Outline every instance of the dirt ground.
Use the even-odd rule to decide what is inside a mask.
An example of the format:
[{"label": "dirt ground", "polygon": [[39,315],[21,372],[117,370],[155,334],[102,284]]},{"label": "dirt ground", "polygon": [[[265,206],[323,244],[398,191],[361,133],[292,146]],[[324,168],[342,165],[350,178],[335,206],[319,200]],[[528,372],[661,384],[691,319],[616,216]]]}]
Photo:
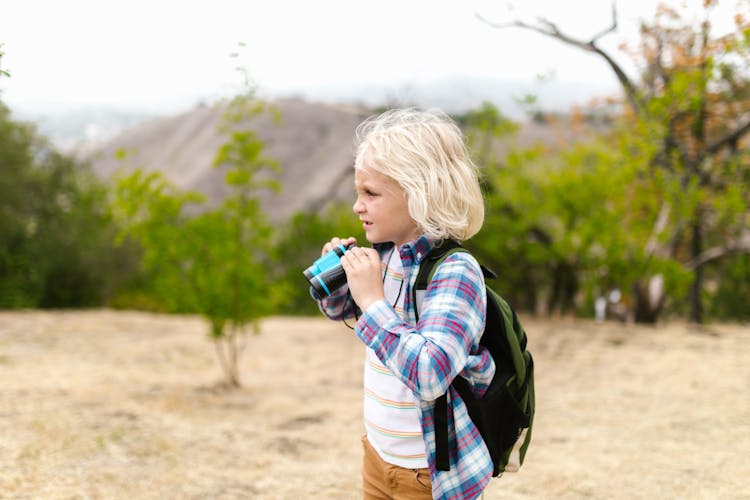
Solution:
[{"label": "dirt ground", "polygon": [[[222,389],[220,369],[204,322],[201,318],[102,310],[78,312],[0,312],[0,498],[47,499],[359,499],[363,347],[346,327],[323,319],[273,318],[263,321],[261,334],[250,338],[242,363],[243,387],[237,390]],[[750,499],[750,326],[714,325],[699,330],[675,322],[655,328],[569,320],[541,320],[523,317],[535,358],[537,411],[532,443],[522,471],[491,480],[486,499],[586,498],[619,499],[649,498]]]}]

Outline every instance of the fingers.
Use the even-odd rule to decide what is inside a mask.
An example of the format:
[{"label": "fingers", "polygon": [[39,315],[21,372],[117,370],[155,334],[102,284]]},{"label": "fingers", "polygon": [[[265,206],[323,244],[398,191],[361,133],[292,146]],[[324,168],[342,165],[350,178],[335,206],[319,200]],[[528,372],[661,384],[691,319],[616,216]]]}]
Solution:
[{"label": "fingers", "polygon": [[352,256],[357,258],[361,260],[371,260],[375,259],[379,261],[379,257],[377,251],[371,248],[356,247],[351,249],[348,253],[352,254]]},{"label": "fingers", "polygon": [[356,238],[350,237],[342,239],[337,237],[334,237],[322,247],[321,255],[324,255],[330,251],[337,246],[342,245],[346,247],[356,243]]},{"label": "fingers", "polygon": [[342,263],[346,260],[347,263],[351,265],[363,264],[380,266],[380,258],[376,250],[370,248],[354,247],[345,253],[342,259]]},{"label": "fingers", "polygon": [[345,253],[340,260],[347,277],[350,292],[354,300],[363,312],[372,303],[384,298],[381,263],[379,255],[375,249],[369,248],[354,247]]},{"label": "fingers", "polygon": [[[340,260],[342,266],[347,275],[348,279],[361,275],[367,275],[379,283],[381,272],[381,265],[379,256],[376,250],[369,248],[354,247],[345,253]],[[350,280],[350,289],[352,284]]]}]

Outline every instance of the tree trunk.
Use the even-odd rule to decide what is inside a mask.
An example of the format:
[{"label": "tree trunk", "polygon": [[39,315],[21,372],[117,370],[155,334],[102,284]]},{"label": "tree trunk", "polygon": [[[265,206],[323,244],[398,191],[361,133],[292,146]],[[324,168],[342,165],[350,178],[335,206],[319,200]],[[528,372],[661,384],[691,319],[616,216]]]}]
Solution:
[{"label": "tree trunk", "polygon": [[556,308],[561,316],[570,311],[575,311],[575,295],[578,290],[578,281],[575,266],[565,262],[558,262],[554,269],[553,276],[552,290],[548,302],[548,313],[553,314]]},{"label": "tree trunk", "polygon": [[634,321],[637,323],[655,324],[657,322],[663,307],[665,295],[663,278],[662,274],[651,277],[647,282],[640,280],[635,283],[633,288],[634,298]]},{"label": "tree trunk", "polygon": [[525,271],[528,277],[521,296],[521,306],[526,310],[533,314],[536,314],[538,310],[538,293],[536,281],[530,269]]},{"label": "tree trunk", "polygon": [[[703,286],[703,266],[699,265],[694,269],[693,282],[691,286],[689,297],[690,305],[690,320],[695,323],[699,324],[703,322],[703,310],[702,306],[701,293]],[[692,228],[691,255],[692,259],[697,259],[701,255],[703,244],[702,240],[701,217],[697,215]]]}]

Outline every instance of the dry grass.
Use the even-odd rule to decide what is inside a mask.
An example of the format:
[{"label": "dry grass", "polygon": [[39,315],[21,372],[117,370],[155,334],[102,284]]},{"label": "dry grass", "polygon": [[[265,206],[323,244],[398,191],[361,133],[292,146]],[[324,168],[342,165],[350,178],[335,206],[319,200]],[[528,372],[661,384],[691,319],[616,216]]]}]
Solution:
[{"label": "dry grass", "polygon": [[[245,386],[237,391],[221,388],[219,368],[202,319],[105,310],[81,312],[0,312],[0,494],[1,498],[204,499],[260,498],[264,499],[359,498],[362,347],[346,327],[321,319],[270,318],[262,324],[262,335],[251,338],[241,367]],[[698,331],[677,323],[655,329],[567,320],[545,321],[525,319],[536,363],[537,419],[527,462],[521,471],[492,481],[485,498],[750,498],[750,328],[722,324]]]}]

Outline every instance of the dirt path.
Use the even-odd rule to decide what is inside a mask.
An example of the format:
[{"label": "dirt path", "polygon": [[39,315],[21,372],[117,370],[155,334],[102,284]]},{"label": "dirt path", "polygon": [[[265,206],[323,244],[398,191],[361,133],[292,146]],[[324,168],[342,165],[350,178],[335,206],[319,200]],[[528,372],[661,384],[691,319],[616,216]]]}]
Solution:
[{"label": "dirt path", "polygon": [[[203,499],[359,499],[362,347],[346,327],[320,319],[271,318],[263,322],[261,335],[250,338],[242,366],[244,386],[240,390],[226,391],[217,384],[221,377],[204,322],[197,318],[102,310],[81,312],[0,312],[0,498]],[[563,320],[547,322],[524,317],[536,363],[537,419],[528,459],[521,472],[492,480],[485,499],[514,498],[750,498],[750,327],[720,324],[699,332],[679,323],[653,328]]]}]

